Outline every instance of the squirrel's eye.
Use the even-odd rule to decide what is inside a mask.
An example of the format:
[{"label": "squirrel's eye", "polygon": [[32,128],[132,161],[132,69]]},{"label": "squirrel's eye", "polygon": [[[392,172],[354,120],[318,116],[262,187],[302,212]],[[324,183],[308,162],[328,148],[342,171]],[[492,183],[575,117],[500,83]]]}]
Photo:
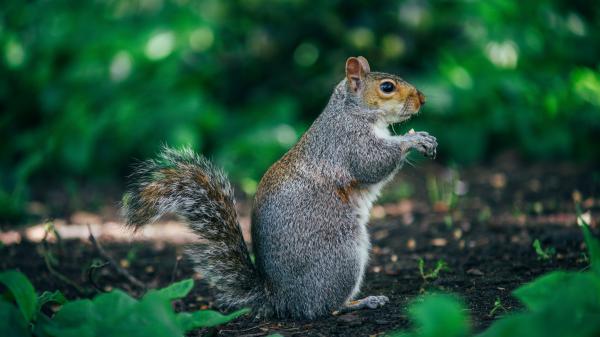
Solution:
[{"label": "squirrel's eye", "polygon": [[395,84],[390,81],[385,81],[380,84],[380,90],[384,93],[388,93],[386,94],[392,93],[395,89]]}]

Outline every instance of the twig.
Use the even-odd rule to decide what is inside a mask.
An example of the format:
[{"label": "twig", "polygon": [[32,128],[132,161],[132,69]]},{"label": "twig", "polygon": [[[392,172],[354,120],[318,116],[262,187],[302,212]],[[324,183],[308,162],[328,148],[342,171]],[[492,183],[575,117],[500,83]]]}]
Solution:
[{"label": "twig", "polygon": [[[269,322],[261,324],[256,326],[244,329],[238,330],[230,330],[222,329],[218,331],[218,335],[222,335],[224,333],[236,333],[235,336],[244,337],[255,337],[260,336],[271,335],[273,331],[263,331],[255,333],[245,334],[239,334],[242,332],[247,332],[258,328],[262,328],[274,324],[273,322]],[[274,331],[275,333],[282,332],[290,332],[294,330],[300,330],[300,327],[290,327],[288,328],[279,328]]]},{"label": "twig", "polygon": [[245,332],[259,328],[261,328],[269,325],[273,323],[272,322],[268,322],[266,323],[260,324],[252,327],[239,330],[233,330],[221,329],[220,332],[235,332],[239,333],[241,332]]},{"label": "twig", "polygon": [[83,295],[86,293],[85,292],[82,287],[81,287],[67,277],[56,270],[54,268],[51,264],[48,253],[45,250],[43,253],[44,260],[47,268],[51,274],[59,279],[63,282],[74,288],[78,293],[79,295]]},{"label": "twig", "polygon": [[258,337],[267,335],[268,332],[262,332],[258,333],[253,333],[249,334],[239,335],[239,337]]},{"label": "twig", "polygon": [[49,245],[47,239],[49,232],[50,231],[46,230],[42,239],[42,246],[43,246],[41,254],[44,259],[45,264],[47,268],[50,273],[61,281],[72,287],[80,295],[84,295],[85,293],[84,289],[73,281],[58,271],[52,266],[52,262],[50,259],[50,252]]},{"label": "twig", "polygon": [[175,281],[177,269],[181,259],[181,256],[176,256],[176,261],[175,263],[172,271],[170,283],[173,283]]},{"label": "twig", "polygon": [[144,290],[147,289],[146,285],[138,279],[132,275],[126,270],[119,265],[113,258],[109,256],[96,239],[92,232],[91,227],[88,223],[87,225],[89,233],[89,239],[92,243],[101,257],[108,261],[108,262],[113,268],[117,273],[124,277],[132,284]]}]

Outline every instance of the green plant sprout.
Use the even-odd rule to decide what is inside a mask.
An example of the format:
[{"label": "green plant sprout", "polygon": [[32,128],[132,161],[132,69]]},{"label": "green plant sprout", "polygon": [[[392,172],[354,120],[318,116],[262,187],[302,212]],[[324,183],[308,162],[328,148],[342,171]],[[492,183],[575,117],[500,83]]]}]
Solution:
[{"label": "green plant sprout", "polygon": [[[58,291],[46,292],[37,297],[34,287],[25,275],[15,270],[0,272],[0,282],[6,289],[0,299],[0,331],[2,336],[11,337],[15,336],[28,337],[79,336],[83,337],[104,336],[124,337],[135,336],[154,336],[159,337],[184,336],[186,332],[199,328],[220,325],[247,313],[249,309],[241,309],[226,316],[211,310],[175,313],[171,302],[184,297],[190,292],[193,286],[193,279],[188,279],[174,283],[163,289],[149,291],[139,300],[133,298],[121,290],[116,290],[96,296],[92,299],[84,299],[69,301]],[[57,313],[50,317],[44,314],[41,309],[49,302],[53,302],[61,306]]]},{"label": "green plant sprout", "polygon": [[448,211],[454,209],[457,204],[459,197],[459,192],[461,192],[459,176],[458,171],[454,169],[450,169],[447,174],[444,174],[441,178],[433,175],[428,175],[426,182],[427,190],[430,201],[436,211]]},{"label": "green plant sprout", "polygon": [[507,312],[508,311],[504,306],[501,301],[500,298],[497,297],[495,301],[494,302],[493,308],[491,310],[488,315],[491,317],[492,316],[494,316],[497,311],[502,310],[503,312]]},{"label": "green plant sprout", "polygon": [[535,239],[532,245],[537,255],[538,260],[547,260],[551,259],[551,257],[555,255],[556,252],[554,247],[548,247],[544,249],[543,248],[539,240]]},{"label": "green plant sprout", "polygon": [[492,214],[490,207],[487,206],[480,210],[480,211],[478,214],[478,221],[483,223],[488,221],[491,218]]},{"label": "green plant sprout", "polygon": [[137,259],[139,247],[135,246],[128,250],[128,251],[125,259],[131,264]]},{"label": "green plant sprout", "polygon": [[436,263],[436,267],[429,271],[425,271],[425,263],[423,259],[419,258],[418,264],[418,268],[421,276],[424,282],[428,282],[428,281],[437,279],[439,276],[440,272],[444,270],[448,270],[448,268],[447,263],[443,260],[439,259]]},{"label": "green plant sprout", "polygon": [[444,222],[446,226],[446,228],[452,228],[453,226],[453,219],[451,215],[450,214],[446,214],[444,217]]}]

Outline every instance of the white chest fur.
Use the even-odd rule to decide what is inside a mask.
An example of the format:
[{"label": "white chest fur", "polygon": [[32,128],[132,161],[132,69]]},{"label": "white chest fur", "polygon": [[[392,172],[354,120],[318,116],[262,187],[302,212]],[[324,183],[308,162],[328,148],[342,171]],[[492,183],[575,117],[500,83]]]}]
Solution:
[{"label": "white chest fur", "polygon": [[356,250],[358,257],[360,267],[359,276],[356,283],[349,300],[354,298],[354,297],[360,290],[366,268],[369,258],[369,253],[371,246],[367,228],[371,208],[374,202],[377,198],[382,188],[395,174],[397,170],[396,169],[393,173],[380,182],[372,185],[367,188],[355,192],[351,200],[354,206],[354,210],[358,218],[359,237],[358,237]]},{"label": "white chest fur", "polygon": [[[360,290],[365,271],[369,258],[369,252],[371,245],[366,225],[369,219],[371,209],[374,202],[380,194],[381,190],[395,175],[402,165],[399,165],[398,168],[381,181],[359,190],[354,191],[351,200],[358,218],[359,236],[356,249],[360,265],[360,273],[349,300],[351,300]],[[387,127],[388,124],[385,120],[375,124],[373,131],[376,136],[385,139],[392,140],[395,138],[390,133]]]}]

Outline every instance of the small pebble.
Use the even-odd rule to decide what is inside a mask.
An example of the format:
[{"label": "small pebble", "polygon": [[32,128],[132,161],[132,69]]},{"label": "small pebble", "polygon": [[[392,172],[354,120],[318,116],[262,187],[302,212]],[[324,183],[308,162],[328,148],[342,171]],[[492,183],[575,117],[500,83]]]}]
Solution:
[{"label": "small pebble", "polygon": [[485,274],[482,271],[476,268],[472,268],[466,271],[466,273],[470,275],[478,276],[482,276]]}]

